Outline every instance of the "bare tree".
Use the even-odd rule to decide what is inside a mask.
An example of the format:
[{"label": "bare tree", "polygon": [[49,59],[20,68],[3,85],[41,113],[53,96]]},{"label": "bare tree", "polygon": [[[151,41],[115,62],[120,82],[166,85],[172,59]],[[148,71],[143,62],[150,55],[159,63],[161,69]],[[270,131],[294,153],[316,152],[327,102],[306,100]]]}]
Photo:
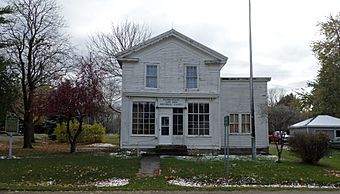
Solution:
[{"label": "bare tree", "polygon": [[69,45],[68,36],[62,31],[65,26],[63,18],[59,14],[60,9],[54,0],[10,0],[8,4],[14,12],[9,19],[11,22],[4,26],[4,36],[2,36],[9,46],[5,51],[7,55],[13,62],[13,70],[19,74],[21,84],[23,105],[24,105],[24,148],[32,148],[33,130],[33,114],[32,107],[34,100],[34,93],[37,88],[47,83],[52,79],[56,78],[66,73],[68,56],[71,50]]},{"label": "bare tree", "polygon": [[146,25],[142,25],[126,20],[118,24],[112,24],[111,31],[110,33],[105,33],[99,32],[91,36],[88,44],[88,48],[90,52],[100,63],[102,67],[106,73],[106,84],[105,93],[107,101],[111,104],[111,108],[115,109],[112,103],[116,102],[120,100],[121,85],[122,73],[122,66],[116,61],[115,55],[145,41],[151,37],[151,31]]},{"label": "bare tree", "polygon": [[273,106],[279,102],[285,95],[286,94],[286,90],[282,88],[273,88],[268,90],[268,106]]}]

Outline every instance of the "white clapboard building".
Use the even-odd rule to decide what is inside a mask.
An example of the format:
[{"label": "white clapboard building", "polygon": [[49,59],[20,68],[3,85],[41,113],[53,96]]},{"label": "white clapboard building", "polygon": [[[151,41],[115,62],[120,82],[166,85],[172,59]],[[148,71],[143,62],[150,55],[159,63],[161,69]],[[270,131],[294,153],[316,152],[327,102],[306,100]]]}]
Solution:
[{"label": "white clapboard building", "polygon": [[[224,146],[223,137],[224,131],[223,116],[230,115],[230,150],[237,152],[245,152],[250,151],[251,142],[250,125],[250,117],[249,78],[220,78],[220,70],[226,63],[228,58],[172,29],[132,48],[116,55],[118,61],[122,66],[122,102],[120,147],[125,148],[154,148],[159,145],[185,145],[188,149],[209,150],[220,150]],[[261,108],[266,104],[267,83],[271,78],[254,78],[255,117],[256,133],[256,143],[257,149],[265,152],[269,151],[267,117],[261,112]]]}]

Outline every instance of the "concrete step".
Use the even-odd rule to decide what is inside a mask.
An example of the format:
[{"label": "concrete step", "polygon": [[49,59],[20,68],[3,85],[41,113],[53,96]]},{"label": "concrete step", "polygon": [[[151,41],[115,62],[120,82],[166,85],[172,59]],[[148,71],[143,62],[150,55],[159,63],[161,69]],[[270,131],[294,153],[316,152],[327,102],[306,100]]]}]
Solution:
[{"label": "concrete step", "polygon": [[187,145],[157,145],[155,149],[155,153],[161,155],[188,155]]}]

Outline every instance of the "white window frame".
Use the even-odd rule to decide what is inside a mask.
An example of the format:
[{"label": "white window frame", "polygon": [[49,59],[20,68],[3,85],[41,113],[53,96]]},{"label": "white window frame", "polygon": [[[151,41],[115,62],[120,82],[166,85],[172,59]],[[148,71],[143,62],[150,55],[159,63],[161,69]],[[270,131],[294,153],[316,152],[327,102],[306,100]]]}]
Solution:
[{"label": "white window frame", "polygon": [[[184,121],[185,123],[184,114],[184,109],[182,108],[171,108],[173,109],[172,120],[172,134],[176,136],[183,136],[184,134],[184,127],[185,129]],[[176,127],[180,126],[182,127],[181,132],[180,134],[177,127],[176,135],[174,132],[175,130],[175,125]],[[181,113],[175,113],[174,109],[178,109],[182,111]],[[178,119],[181,117],[182,118],[182,122],[179,122]],[[176,116],[176,124],[174,121],[175,119],[174,119]]]},{"label": "white window frame", "polygon": [[[230,115],[229,130],[230,134],[238,134],[239,132],[239,127],[240,123],[239,114],[237,113],[231,113]],[[232,124],[234,127],[236,124],[237,128],[236,131],[238,132],[232,132],[231,129]],[[237,121],[238,122],[233,122],[232,115],[236,115]]]},{"label": "white window frame", "polygon": [[[242,113],[240,114],[241,120],[241,126],[240,130],[242,134],[250,134],[251,132],[251,117],[250,113]],[[245,125],[248,124],[249,126],[249,132],[243,132],[243,125]],[[245,121],[244,123],[243,116],[244,115],[249,115],[249,122],[246,123]]]},{"label": "white window frame", "polygon": [[[145,65],[145,70],[144,79],[145,77],[144,81],[145,79],[144,84],[145,88],[150,89],[159,89],[159,64],[152,63],[148,63],[146,64]],[[156,77],[156,87],[148,87],[147,84],[147,70],[148,66],[156,66],[157,70]]]},{"label": "white window frame", "polygon": [[[237,128],[237,132],[231,132],[231,124],[234,124],[230,122],[229,125],[229,130],[230,134],[235,134],[246,135],[251,134],[251,122],[250,113],[231,113],[230,115],[235,114],[236,114],[238,119]],[[243,132],[242,127],[244,123],[242,117],[242,115],[246,115],[247,114],[249,115],[249,132]]]},{"label": "white window frame", "polygon": [[[184,80],[185,80],[184,82],[184,86],[185,90],[198,90],[199,88],[199,74],[200,76],[199,70],[199,66],[194,64],[188,64],[184,65],[184,77],[185,75]],[[196,83],[196,88],[188,88],[187,85],[187,68],[189,67],[196,67],[197,78]]]},{"label": "white window frame", "polygon": [[[209,102],[188,102],[187,119],[187,132],[188,136],[202,136],[207,137],[211,136],[211,117],[210,119],[211,113],[210,108],[211,106]],[[204,118],[204,116],[207,114],[208,114],[208,134],[205,134],[205,132],[202,133],[204,134],[200,134],[200,121],[199,117],[201,113],[200,111],[199,110],[199,105],[202,104],[208,104],[208,113],[202,113]],[[198,129],[198,134],[189,134],[189,116],[190,114],[199,116],[198,117],[198,126],[197,131]],[[198,113],[189,113],[189,104],[198,104]],[[206,128],[203,128],[204,131]],[[203,118],[203,122],[205,119]]]},{"label": "white window frame", "polygon": [[[131,125],[131,136],[155,136],[157,132],[156,127],[157,129],[157,123],[156,106],[156,102],[152,101],[146,101],[140,100],[142,101],[132,101],[131,106],[131,119],[130,117]],[[154,116],[154,123],[148,123],[150,126],[150,124],[154,124],[154,133],[146,134],[144,132],[145,131],[144,126],[145,123],[144,122],[145,121],[143,117],[143,121],[143,133],[133,133],[134,128],[133,125],[134,124],[133,120],[134,118],[133,113],[133,104],[135,103],[153,103],[155,108]],[[143,109],[143,116],[144,116],[145,113]],[[139,121],[135,124],[140,124]],[[151,112],[149,111],[148,113],[150,114]],[[139,116],[136,118],[139,119]],[[150,117],[149,115],[149,119],[151,119]],[[139,111],[138,113],[140,113]]]}]

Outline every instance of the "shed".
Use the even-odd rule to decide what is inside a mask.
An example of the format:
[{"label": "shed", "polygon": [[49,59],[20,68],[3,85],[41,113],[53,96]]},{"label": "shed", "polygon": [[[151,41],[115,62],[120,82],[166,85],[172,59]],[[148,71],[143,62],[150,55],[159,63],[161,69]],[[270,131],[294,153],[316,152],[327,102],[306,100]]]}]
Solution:
[{"label": "shed", "polygon": [[314,117],[313,117],[303,121],[297,123],[292,125],[289,127],[290,131],[290,134],[293,135],[294,133],[298,133],[302,132],[307,133],[311,133],[322,132],[328,134],[329,138],[332,139],[339,138],[340,136],[340,119],[338,118],[327,115],[319,115]]}]

